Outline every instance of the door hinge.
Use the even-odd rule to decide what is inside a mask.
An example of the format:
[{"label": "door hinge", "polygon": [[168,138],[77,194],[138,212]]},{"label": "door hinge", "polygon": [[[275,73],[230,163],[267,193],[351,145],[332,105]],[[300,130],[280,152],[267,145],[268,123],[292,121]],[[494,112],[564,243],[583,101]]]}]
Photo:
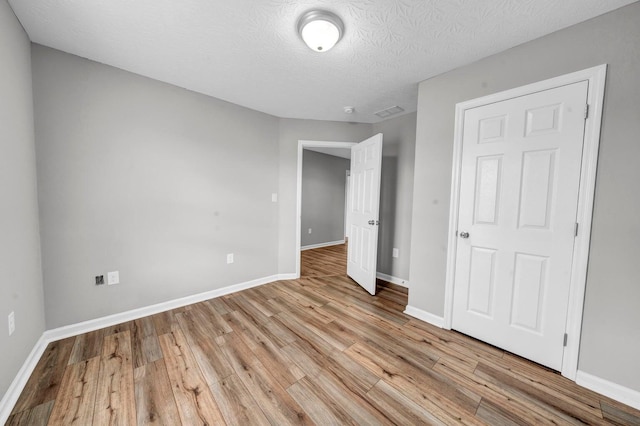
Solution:
[{"label": "door hinge", "polygon": [[584,118],[587,119],[589,114],[589,104],[587,104],[585,105],[584,114]]},{"label": "door hinge", "polygon": [[563,347],[566,347],[567,346],[568,334],[566,333],[564,334]]},{"label": "door hinge", "polygon": [[576,238],[578,235],[579,223],[576,222],[575,224],[575,228],[574,235]]}]

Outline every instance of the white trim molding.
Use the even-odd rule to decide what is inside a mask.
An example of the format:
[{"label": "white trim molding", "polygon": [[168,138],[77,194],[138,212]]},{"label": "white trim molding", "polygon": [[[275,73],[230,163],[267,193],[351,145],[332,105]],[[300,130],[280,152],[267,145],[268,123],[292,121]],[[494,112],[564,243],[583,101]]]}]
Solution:
[{"label": "white trim molding", "polygon": [[303,246],[299,249],[302,251],[319,248],[332,246],[345,244],[345,240],[343,239],[341,240],[333,241],[329,242],[314,244]]},{"label": "white trim molding", "polygon": [[576,383],[581,386],[611,398],[617,401],[639,410],[640,410],[640,392],[590,374],[578,369],[576,377]]},{"label": "white trim molding", "polygon": [[200,302],[269,283],[280,280],[279,274],[221,288],[156,304],[86,321],[45,331],[44,335],[48,342],[54,341],[122,323],[177,308]]},{"label": "white trim molding", "polygon": [[377,272],[376,277],[381,280],[394,284],[407,288],[409,288],[409,281],[404,279],[393,276],[379,272]]},{"label": "white trim molding", "polygon": [[408,305],[407,305],[404,312],[406,314],[423,321],[440,328],[443,328],[444,318],[433,314],[418,308]]},{"label": "white trim molding", "polygon": [[23,389],[43,354],[49,342],[43,334],[36,343],[20,369],[0,402],[0,424],[5,424],[7,421]]},{"label": "white trim molding", "polygon": [[456,256],[457,252],[457,239],[456,235],[458,218],[462,163],[462,142],[464,126],[464,115],[466,110],[521,96],[583,81],[588,81],[587,103],[589,107],[589,115],[585,122],[585,129],[577,215],[577,222],[581,225],[579,234],[575,239],[573,250],[573,259],[566,326],[567,342],[564,352],[561,371],[562,375],[572,380],[576,379],[580,341],[590,241],[598,155],[606,73],[606,64],[509,90],[456,104],[455,117],[452,175],[445,291],[444,322],[443,326],[447,329],[452,329]]},{"label": "white trim molding", "polygon": [[283,274],[278,274],[277,277],[277,281],[288,280],[294,280],[298,278],[298,276],[294,273],[285,273]]}]

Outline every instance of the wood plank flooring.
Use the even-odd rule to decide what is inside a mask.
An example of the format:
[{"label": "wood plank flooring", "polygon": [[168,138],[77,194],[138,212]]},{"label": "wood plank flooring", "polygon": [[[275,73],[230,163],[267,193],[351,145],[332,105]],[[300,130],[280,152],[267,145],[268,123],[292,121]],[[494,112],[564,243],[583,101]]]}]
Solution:
[{"label": "wood plank flooring", "polygon": [[12,425],[215,425],[358,424],[362,425],[457,424],[521,425],[526,424],[611,424],[640,425],[640,412],[585,389],[547,369],[456,332],[439,329],[403,314],[407,296],[406,289],[380,281],[377,296],[370,296],[346,276],[345,245],[302,251],[302,279],[270,284],[51,343],[46,350],[21,395],[7,424]]}]

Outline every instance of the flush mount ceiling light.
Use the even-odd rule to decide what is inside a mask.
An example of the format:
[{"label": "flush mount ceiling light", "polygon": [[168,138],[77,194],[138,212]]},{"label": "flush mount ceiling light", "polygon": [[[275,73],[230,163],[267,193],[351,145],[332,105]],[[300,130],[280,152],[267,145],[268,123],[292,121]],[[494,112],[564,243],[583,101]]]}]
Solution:
[{"label": "flush mount ceiling light", "polygon": [[305,43],[313,50],[319,52],[325,52],[331,49],[342,37],[344,30],[344,26],[342,20],[336,15],[328,11],[316,10],[311,10],[302,15],[298,22],[298,32]]}]

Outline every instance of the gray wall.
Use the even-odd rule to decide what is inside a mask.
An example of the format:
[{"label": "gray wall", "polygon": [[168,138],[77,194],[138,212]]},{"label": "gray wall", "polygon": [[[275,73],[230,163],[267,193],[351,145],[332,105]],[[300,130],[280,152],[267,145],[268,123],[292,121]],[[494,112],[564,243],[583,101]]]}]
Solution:
[{"label": "gray wall", "polygon": [[[373,125],[309,120],[279,119],[38,45],[33,45],[33,60],[39,190],[47,328],[51,328],[95,318],[278,273],[292,273],[295,269],[295,209],[298,140],[361,141],[374,134]],[[385,157],[408,157],[413,142],[411,114],[377,126],[391,135],[385,141]],[[409,169],[400,170],[393,159],[389,166],[394,165],[392,185],[386,185],[387,205],[393,197],[391,188],[397,184],[406,190]],[[122,283],[116,286],[95,287],[94,276],[119,269]],[[387,229],[403,255],[410,231],[404,220],[402,232]],[[382,272],[407,277],[393,264]],[[235,265],[226,265],[226,253],[235,253]],[[271,203],[272,192],[278,192],[278,203]],[[395,225],[403,215],[395,213],[392,221]],[[382,256],[390,257],[390,246]]]},{"label": "gray wall", "polygon": [[[2,280],[0,286],[0,349],[2,362],[0,362],[0,396],[3,396],[26,358],[45,329],[37,203],[31,72],[30,43],[26,34],[5,0],[0,0],[0,82],[0,218],[0,276]],[[7,317],[12,310],[15,314],[16,330],[12,336],[8,336]]]},{"label": "gray wall", "polygon": [[[377,271],[405,280],[409,279],[410,250],[411,240],[411,220],[413,200],[414,160],[416,135],[416,113],[410,113],[399,117],[390,119],[373,125],[373,133],[383,133],[383,153],[381,182],[380,221],[378,248],[378,262]],[[391,252],[394,247],[399,249],[399,258],[393,258]]]},{"label": "gray wall", "polygon": [[[308,150],[303,150],[301,216],[301,247],[336,241],[344,239],[345,192],[346,180],[346,172],[350,166],[350,160]],[[308,233],[308,228],[312,228],[312,234]]]},{"label": "gray wall", "polygon": [[443,315],[444,291],[454,123],[454,107],[456,103],[605,63],[609,64],[607,77],[589,265],[579,366],[581,370],[640,392],[640,369],[637,364],[640,354],[638,327],[640,323],[640,263],[637,258],[640,251],[640,192],[636,189],[640,178],[640,156],[640,2],[631,5],[423,82],[419,86],[417,138],[415,158],[415,172],[409,304],[439,316]]},{"label": "gray wall", "polygon": [[296,258],[300,255],[296,250],[296,197],[298,142],[300,140],[349,142],[358,142],[368,138],[372,135],[372,124],[357,124],[351,123],[293,119],[281,119],[279,127],[279,188],[278,192],[279,226],[278,270],[282,274],[290,274],[295,273]]},{"label": "gray wall", "polygon": [[[47,328],[53,328],[276,274],[278,267],[278,205],[271,202],[271,194],[278,191],[278,119],[273,117],[35,44],[32,50],[39,199]],[[94,286],[94,276],[119,269],[121,284],[113,286]],[[226,265],[226,253],[235,253],[235,264]]]}]

